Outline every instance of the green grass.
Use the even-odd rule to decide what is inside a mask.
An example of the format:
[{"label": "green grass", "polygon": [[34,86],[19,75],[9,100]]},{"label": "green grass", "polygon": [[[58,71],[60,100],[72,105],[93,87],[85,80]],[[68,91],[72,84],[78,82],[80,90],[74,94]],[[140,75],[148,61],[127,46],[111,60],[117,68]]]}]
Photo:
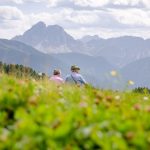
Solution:
[{"label": "green grass", "polygon": [[96,150],[102,149],[105,150],[146,150],[150,149],[150,96],[147,94],[140,94],[129,91],[122,92],[107,90],[100,90],[89,87],[79,87],[67,85],[58,86],[51,83],[47,80],[39,81],[24,79],[18,79],[3,75],[0,78],[0,150]]}]

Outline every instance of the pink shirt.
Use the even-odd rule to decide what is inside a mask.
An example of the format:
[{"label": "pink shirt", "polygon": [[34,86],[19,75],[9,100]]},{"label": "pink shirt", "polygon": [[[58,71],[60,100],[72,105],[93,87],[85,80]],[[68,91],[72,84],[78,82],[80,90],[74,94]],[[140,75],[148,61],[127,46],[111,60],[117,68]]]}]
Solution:
[{"label": "pink shirt", "polygon": [[56,75],[52,75],[54,76],[50,77],[50,80],[60,84],[65,82],[64,81],[61,77],[60,77]]}]

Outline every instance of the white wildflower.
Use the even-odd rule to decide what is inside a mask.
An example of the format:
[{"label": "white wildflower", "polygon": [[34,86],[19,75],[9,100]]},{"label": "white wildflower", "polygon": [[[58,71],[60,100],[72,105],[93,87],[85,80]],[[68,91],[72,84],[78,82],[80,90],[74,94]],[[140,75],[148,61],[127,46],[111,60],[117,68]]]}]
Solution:
[{"label": "white wildflower", "polygon": [[149,99],[146,95],[145,97],[144,95],[143,100],[145,100],[145,101]]},{"label": "white wildflower", "polygon": [[130,85],[134,85],[135,83],[131,80],[129,80],[128,83]]},{"label": "white wildflower", "polygon": [[41,76],[42,76],[42,72],[39,72],[38,75]]},{"label": "white wildflower", "polygon": [[121,96],[120,98],[120,95],[116,95],[115,98],[116,100],[120,100]]},{"label": "white wildflower", "polygon": [[111,76],[116,77],[118,75],[117,71],[113,70],[110,72]]},{"label": "white wildflower", "polygon": [[89,105],[85,102],[83,101],[79,103],[79,106],[83,108],[87,107]]}]

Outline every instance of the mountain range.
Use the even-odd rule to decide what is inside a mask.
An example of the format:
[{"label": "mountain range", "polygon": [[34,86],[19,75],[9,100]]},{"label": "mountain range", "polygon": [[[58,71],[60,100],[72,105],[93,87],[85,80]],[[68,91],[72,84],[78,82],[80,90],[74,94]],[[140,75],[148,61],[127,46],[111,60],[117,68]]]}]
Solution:
[{"label": "mountain range", "polygon": [[129,80],[135,81],[135,86],[145,86],[150,87],[150,39],[145,39],[138,37],[125,36],[121,37],[105,39],[101,38],[97,35],[91,36],[88,35],[80,39],[75,39],[70,35],[61,27],[57,25],[52,25],[46,26],[44,22],[39,22],[34,25],[22,35],[18,35],[11,40],[0,39],[0,57],[1,61],[9,63],[16,63],[26,65],[31,67],[36,70],[50,74],[54,68],[60,68],[63,73],[63,78],[70,70],[70,65],[75,64],[79,65],[81,68],[81,72],[85,77],[88,81],[94,85],[101,87],[117,87],[117,85],[113,86],[113,84],[118,84],[118,78],[114,78],[110,76],[110,70],[117,70],[120,74],[121,80],[119,84],[127,82]]},{"label": "mountain range", "polygon": [[137,37],[126,36],[115,38],[105,39],[101,38],[100,39],[98,35],[92,36],[86,36],[80,39],[76,40],[70,35],[61,27],[57,25],[52,25],[46,26],[44,22],[38,22],[37,24],[33,25],[31,29],[28,30],[22,35],[17,36],[12,39],[15,40],[22,42],[31,46],[37,49],[42,52],[50,54],[53,53],[62,53],[73,52],[77,52],[85,54],[88,54],[92,56],[100,56],[104,57],[107,61],[114,65],[118,67],[122,67],[132,62],[143,58],[150,57],[150,39],[144,40],[143,38]]},{"label": "mountain range", "polygon": [[[102,56],[107,59],[110,63],[114,64],[119,67],[122,67],[132,62],[143,58],[150,57],[150,41],[149,39],[145,40],[143,38],[137,37],[125,36],[123,37],[114,38],[106,39],[98,38],[94,38],[86,42],[84,42],[88,48],[88,52],[92,53],[95,56]],[[83,42],[84,37],[83,39],[81,39]]]},{"label": "mountain range", "polygon": [[67,33],[65,32],[63,28],[57,25],[52,25],[46,26],[43,22],[39,22],[33,26],[32,27],[32,28],[28,30],[22,35],[14,37],[13,40],[16,40],[22,42],[31,46],[45,53],[58,53],[75,52],[80,52],[83,50],[82,46],[82,42],[79,41],[74,39],[74,38]]}]

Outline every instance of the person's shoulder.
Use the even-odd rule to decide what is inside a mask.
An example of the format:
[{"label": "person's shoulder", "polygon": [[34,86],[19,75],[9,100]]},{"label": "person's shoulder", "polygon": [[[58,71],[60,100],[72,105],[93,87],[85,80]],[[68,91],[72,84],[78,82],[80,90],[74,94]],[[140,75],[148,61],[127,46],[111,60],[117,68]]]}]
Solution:
[{"label": "person's shoulder", "polygon": [[68,74],[67,76],[66,74],[65,81],[69,80],[71,76]]},{"label": "person's shoulder", "polygon": [[84,77],[80,74],[78,74],[78,77]]},{"label": "person's shoulder", "polygon": [[58,79],[59,82],[64,83],[64,79],[60,77]]},{"label": "person's shoulder", "polygon": [[64,81],[64,79],[60,77],[57,78],[61,81]]},{"label": "person's shoulder", "polygon": [[65,76],[67,77],[65,78],[68,78],[72,75],[69,74]]}]

